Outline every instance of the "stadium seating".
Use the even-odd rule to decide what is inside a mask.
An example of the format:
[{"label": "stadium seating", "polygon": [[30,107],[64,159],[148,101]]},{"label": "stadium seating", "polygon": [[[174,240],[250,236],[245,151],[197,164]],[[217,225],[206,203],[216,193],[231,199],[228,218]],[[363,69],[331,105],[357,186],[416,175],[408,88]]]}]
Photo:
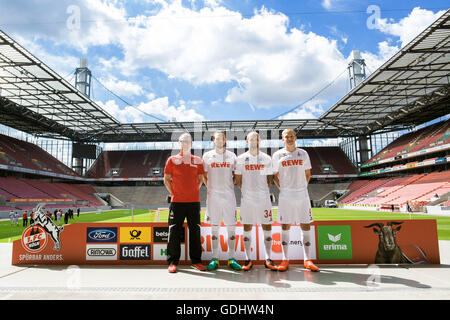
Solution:
[{"label": "stadium seating", "polygon": [[[171,154],[171,150],[134,150],[132,151],[104,151],[94,163],[88,171],[87,177],[92,178],[108,178],[113,177],[122,178],[145,177],[163,177],[163,169],[168,158]],[[342,150],[338,147],[304,147],[303,149],[307,151],[310,157],[312,168],[312,174],[316,175],[325,174],[356,174],[356,169]],[[159,168],[159,173],[152,173],[152,168]]]},{"label": "stadium seating", "polygon": [[420,129],[416,131],[405,134],[399,137],[370,159],[367,163],[371,163],[385,159],[396,157],[396,156],[413,152],[432,147],[450,141],[450,119]]},{"label": "stadium seating", "polygon": [[[163,169],[166,161],[170,155],[171,150],[134,150],[132,151],[104,151],[94,163],[89,170],[86,177],[95,178],[102,178],[119,177],[123,178],[144,177],[163,177]],[[154,168],[159,168],[159,173],[154,174],[152,170]]]},{"label": "stadium seating", "polygon": [[403,205],[409,202],[423,205],[432,201],[434,196],[442,196],[450,191],[450,171],[444,171],[442,172],[435,172],[427,174],[418,174],[394,178],[383,178],[366,181],[366,186],[361,186],[361,181],[355,181],[349,187],[353,192],[344,198],[340,203],[347,204],[369,204],[382,206],[383,205]]},{"label": "stadium seating", "polygon": [[[0,196],[4,197],[6,201],[8,201],[13,198],[22,199],[72,199],[83,202],[83,205],[90,206],[102,206],[103,204],[92,195],[96,192],[94,188],[87,184],[52,183],[47,181],[26,179],[20,179],[13,177],[0,177]],[[24,206],[18,206],[21,208],[29,207],[29,205],[24,204]],[[66,205],[69,206],[73,206],[74,202]],[[59,207],[62,205],[55,205]]]},{"label": "stadium seating", "polygon": [[78,176],[78,174],[41,148],[34,144],[23,141],[4,135],[0,135],[0,164],[20,167],[34,170],[45,171],[60,174]]}]

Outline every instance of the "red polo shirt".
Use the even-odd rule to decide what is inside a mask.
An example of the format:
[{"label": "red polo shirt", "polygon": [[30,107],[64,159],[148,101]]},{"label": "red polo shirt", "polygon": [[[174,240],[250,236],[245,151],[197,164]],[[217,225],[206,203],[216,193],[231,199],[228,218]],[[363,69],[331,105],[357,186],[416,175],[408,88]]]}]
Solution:
[{"label": "red polo shirt", "polygon": [[172,156],[168,159],[165,166],[164,173],[172,175],[172,187],[171,202],[200,202],[199,192],[198,175],[204,174],[203,162],[201,158],[193,155],[191,155],[184,157],[181,153],[174,156]]}]

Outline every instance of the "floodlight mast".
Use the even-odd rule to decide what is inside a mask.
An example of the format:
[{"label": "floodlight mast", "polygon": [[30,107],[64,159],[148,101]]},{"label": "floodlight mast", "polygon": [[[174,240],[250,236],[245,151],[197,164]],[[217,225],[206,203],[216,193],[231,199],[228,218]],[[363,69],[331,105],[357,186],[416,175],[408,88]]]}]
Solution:
[{"label": "floodlight mast", "polygon": [[359,85],[366,77],[366,73],[365,69],[366,65],[364,59],[361,58],[360,51],[358,50],[352,50],[351,55],[352,60],[349,62],[348,67],[349,75],[350,87],[350,91]]}]

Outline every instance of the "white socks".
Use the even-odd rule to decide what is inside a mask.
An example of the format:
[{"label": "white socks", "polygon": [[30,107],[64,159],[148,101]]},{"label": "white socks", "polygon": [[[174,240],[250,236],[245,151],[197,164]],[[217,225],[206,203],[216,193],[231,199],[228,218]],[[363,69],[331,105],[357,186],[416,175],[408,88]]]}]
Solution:
[{"label": "white socks", "polygon": [[282,251],[283,255],[282,260],[289,260],[289,248],[290,234],[290,230],[282,230],[281,235]]},{"label": "white socks", "polygon": [[265,253],[266,259],[270,259],[271,255],[272,241],[272,232],[271,230],[265,231],[267,230],[263,230],[264,238]]},{"label": "white socks", "polygon": [[216,259],[219,259],[219,249],[218,251],[219,245],[219,226],[213,225],[212,226],[212,239],[211,237],[212,245],[212,257]]},{"label": "white socks", "polygon": [[228,259],[234,258],[235,254],[235,245],[236,241],[235,230],[235,226],[227,226],[228,242]]},{"label": "white socks", "polygon": [[312,234],[311,230],[307,231],[302,230],[302,239],[304,254],[304,260],[310,260],[311,254],[310,255],[311,245],[311,234]]},{"label": "white socks", "polygon": [[251,260],[251,235],[252,231],[245,231],[244,229],[244,247],[246,256],[246,260]]}]

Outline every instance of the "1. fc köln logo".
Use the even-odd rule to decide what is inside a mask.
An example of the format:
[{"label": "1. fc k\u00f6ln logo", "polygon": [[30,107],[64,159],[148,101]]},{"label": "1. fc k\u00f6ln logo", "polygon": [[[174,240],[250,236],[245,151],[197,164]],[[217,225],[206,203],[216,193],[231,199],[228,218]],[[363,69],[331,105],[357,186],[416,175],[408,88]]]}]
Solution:
[{"label": "1. fc k\u00f6ln logo", "polygon": [[37,253],[43,250],[46,246],[48,241],[48,237],[46,231],[41,226],[37,225],[27,227],[22,234],[21,242],[23,247],[27,252],[32,253]]}]

